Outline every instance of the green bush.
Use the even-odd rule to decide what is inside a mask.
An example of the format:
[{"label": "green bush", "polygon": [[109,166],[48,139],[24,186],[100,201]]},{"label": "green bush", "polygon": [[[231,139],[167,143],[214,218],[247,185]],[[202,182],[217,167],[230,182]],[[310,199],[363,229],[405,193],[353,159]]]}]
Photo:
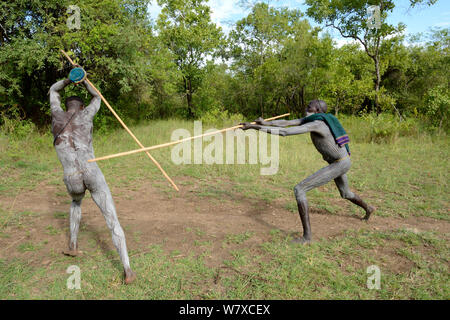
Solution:
[{"label": "green bush", "polygon": [[449,127],[450,103],[450,95],[448,89],[442,86],[431,88],[428,92],[426,100],[426,109],[423,113],[427,116],[433,127],[434,127],[448,131]]},{"label": "green bush", "polygon": [[233,123],[235,124],[243,121],[244,117],[240,114],[236,114],[230,113],[226,110],[222,110],[217,107],[212,107],[212,108],[203,114],[200,119],[202,121],[205,123],[215,125],[216,127],[220,127],[226,124]]},{"label": "green bush", "polygon": [[341,116],[339,117],[344,127],[350,135],[350,139],[358,142],[379,143],[390,143],[395,142],[400,136],[414,136],[419,133],[421,126],[418,120],[414,118],[406,118],[401,119],[397,116],[387,113],[383,113],[377,116],[374,112],[368,114],[364,114],[360,117],[352,116]]},{"label": "green bush", "polygon": [[31,120],[23,120],[16,115],[8,117],[3,112],[0,116],[0,121],[1,125],[0,128],[0,132],[12,139],[21,140],[27,137],[32,133],[36,131],[36,127]]}]

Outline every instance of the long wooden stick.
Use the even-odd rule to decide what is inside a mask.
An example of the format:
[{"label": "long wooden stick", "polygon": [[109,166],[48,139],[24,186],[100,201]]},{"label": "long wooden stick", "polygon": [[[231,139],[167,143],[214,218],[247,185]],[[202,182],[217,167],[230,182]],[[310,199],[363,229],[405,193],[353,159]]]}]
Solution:
[{"label": "long wooden stick", "polygon": [[[123,127],[130,135],[141,148],[144,148],[144,146],[129,129],[119,116],[110,105],[97,88],[86,78],[86,82],[97,92],[105,104],[112,113]],[[153,162],[158,168],[175,189],[175,190],[179,191],[179,188],[177,186],[160,165],[151,155],[148,151],[145,151],[147,155]],[[75,64],[69,56],[62,49],[61,51],[63,54],[73,66]]]},{"label": "long wooden stick", "polygon": [[[120,153],[88,160],[88,162],[94,162],[124,156],[156,149],[169,146],[180,143],[198,138],[216,134],[231,130],[237,129],[243,127],[243,125],[238,125],[233,127],[232,127],[212,132],[195,136],[194,137],[190,137],[175,141],[158,145],[153,146]],[[268,121],[288,116],[291,114],[288,113],[281,115],[263,120]],[[252,124],[256,124],[253,121]]]}]

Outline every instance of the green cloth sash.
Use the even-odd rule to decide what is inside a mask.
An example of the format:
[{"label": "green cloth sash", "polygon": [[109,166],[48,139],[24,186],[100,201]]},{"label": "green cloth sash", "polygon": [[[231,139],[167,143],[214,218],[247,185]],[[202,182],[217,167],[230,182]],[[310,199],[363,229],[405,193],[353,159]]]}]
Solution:
[{"label": "green cloth sash", "polygon": [[331,132],[337,144],[341,147],[345,145],[347,151],[350,156],[350,152],[348,144],[350,140],[345,130],[339,121],[336,117],[330,114],[324,113],[317,113],[302,119],[302,124],[308,123],[317,120],[324,121],[330,129]]}]

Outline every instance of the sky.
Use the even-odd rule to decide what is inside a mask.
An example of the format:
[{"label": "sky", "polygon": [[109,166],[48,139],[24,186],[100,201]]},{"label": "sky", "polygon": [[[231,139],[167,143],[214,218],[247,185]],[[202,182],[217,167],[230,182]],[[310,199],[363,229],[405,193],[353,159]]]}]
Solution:
[{"label": "sky", "polygon": [[[388,22],[395,25],[402,21],[406,26],[406,35],[429,32],[430,28],[446,28],[450,27],[450,0],[438,0],[437,3],[431,6],[422,5],[415,8],[409,8],[409,0],[395,0],[396,7],[388,18]],[[212,21],[219,25],[227,35],[232,28],[232,24],[248,15],[250,11],[238,6],[239,0],[209,0],[209,5],[213,14],[211,15]],[[271,0],[270,5],[277,7],[287,7],[293,9],[299,9],[305,13],[308,6],[304,5],[304,0]],[[156,20],[161,8],[156,4],[156,0],[149,6],[149,12],[152,19]],[[338,33],[330,28],[326,31],[328,31],[336,41],[339,46],[349,41],[340,37]],[[309,17],[308,19],[312,25],[316,25]]]}]

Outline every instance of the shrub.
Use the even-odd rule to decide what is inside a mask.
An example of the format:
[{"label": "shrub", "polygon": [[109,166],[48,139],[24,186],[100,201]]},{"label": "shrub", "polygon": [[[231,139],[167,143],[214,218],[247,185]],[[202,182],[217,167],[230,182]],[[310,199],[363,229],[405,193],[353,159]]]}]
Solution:
[{"label": "shrub", "polygon": [[226,110],[222,110],[217,107],[213,107],[201,116],[200,120],[204,122],[204,123],[211,124],[215,126],[220,127],[226,124],[232,123],[235,124],[243,121],[244,117],[240,114],[234,114],[230,113]]},{"label": "shrub", "polygon": [[3,113],[0,114],[0,124],[1,122],[0,131],[10,138],[17,140],[22,140],[28,136],[32,133],[36,131],[36,127],[31,120],[23,120],[19,117],[17,113],[14,113],[8,117],[4,111]]},{"label": "shrub", "polygon": [[433,126],[439,129],[445,129],[447,132],[449,128],[449,123],[448,123],[450,112],[450,95],[448,90],[442,86],[430,89],[427,95],[426,102],[426,110],[424,110],[424,114],[428,117],[432,125]]},{"label": "shrub", "polygon": [[367,113],[369,114],[364,114],[360,117],[353,116],[339,117],[344,127],[348,131],[351,140],[359,142],[387,143],[391,143],[396,141],[399,136],[413,136],[419,134],[420,124],[418,120],[414,118],[401,119],[397,116],[388,113],[384,113],[377,115],[374,113]]}]

